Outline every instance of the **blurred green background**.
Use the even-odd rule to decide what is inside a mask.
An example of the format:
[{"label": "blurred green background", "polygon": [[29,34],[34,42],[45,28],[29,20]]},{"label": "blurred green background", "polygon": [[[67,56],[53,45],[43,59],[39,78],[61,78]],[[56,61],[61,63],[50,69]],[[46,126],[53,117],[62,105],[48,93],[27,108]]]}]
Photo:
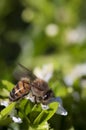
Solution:
[{"label": "blurred green background", "polygon": [[[18,62],[29,68],[33,70],[34,68],[38,67],[42,67],[43,65],[52,64],[54,68],[54,72],[50,83],[53,90],[56,96],[60,96],[63,100],[64,106],[68,112],[68,116],[64,117],[59,115],[54,115],[49,121],[50,127],[54,130],[86,130],[86,0],[35,0],[37,1],[31,0],[0,0],[0,80],[7,80],[14,83],[14,78],[12,74]],[[21,130],[21,126],[9,128],[9,126],[1,126],[0,130]]]}]

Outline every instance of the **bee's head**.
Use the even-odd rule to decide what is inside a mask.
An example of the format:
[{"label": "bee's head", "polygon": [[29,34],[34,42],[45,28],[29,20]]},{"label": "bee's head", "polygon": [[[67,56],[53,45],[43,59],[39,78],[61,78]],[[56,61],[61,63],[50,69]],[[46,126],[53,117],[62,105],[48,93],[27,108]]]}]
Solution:
[{"label": "bee's head", "polygon": [[43,97],[43,104],[48,104],[49,100],[53,97],[54,97],[53,91],[51,89],[47,91]]}]

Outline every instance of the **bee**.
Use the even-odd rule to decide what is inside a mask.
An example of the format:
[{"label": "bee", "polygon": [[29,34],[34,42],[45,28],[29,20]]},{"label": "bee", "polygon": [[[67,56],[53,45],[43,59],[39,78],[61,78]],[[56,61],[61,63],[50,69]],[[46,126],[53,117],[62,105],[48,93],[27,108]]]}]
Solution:
[{"label": "bee", "polygon": [[35,103],[41,103],[45,105],[49,103],[47,102],[53,97],[54,97],[53,91],[49,88],[48,83],[41,79],[37,77],[35,77],[37,76],[33,74],[32,71],[31,71],[22,65],[20,63],[19,66],[21,69],[21,71],[17,71],[15,74],[17,79],[19,80],[18,82],[14,87],[10,93],[9,99],[11,100],[9,101],[16,101],[23,98],[24,97],[29,94],[31,97],[29,98],[33,98]]}]

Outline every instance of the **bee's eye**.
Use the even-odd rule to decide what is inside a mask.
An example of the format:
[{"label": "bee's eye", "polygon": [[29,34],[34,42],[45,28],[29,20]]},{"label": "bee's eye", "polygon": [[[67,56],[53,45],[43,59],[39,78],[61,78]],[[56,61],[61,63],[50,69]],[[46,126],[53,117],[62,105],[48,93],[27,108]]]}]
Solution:
[{"label": "bee's eye", "polygon": [[51,90],[47,91],[48,92],[44,95],[43,99],[46,100],[50,97],[51,97],[52,93],[52,90]]},{"label": "bee's eye", "polygon": [[48,99],[48,95],[46,95],[48,94],[44,95],[43,99],[45,100]]}]

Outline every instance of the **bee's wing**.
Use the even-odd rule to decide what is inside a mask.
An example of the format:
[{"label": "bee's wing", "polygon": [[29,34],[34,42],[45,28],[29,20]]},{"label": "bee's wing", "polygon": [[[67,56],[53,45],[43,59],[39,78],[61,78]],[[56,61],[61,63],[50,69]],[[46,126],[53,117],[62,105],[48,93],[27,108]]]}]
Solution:
[{"label": "bee's wing", "polygon": [[14,70],[13,74],[16,79],[19,80],[22,78],[28,78],[33,81],[34,80],[37,78],[32,72],[33,71],[31,71],[22,65],[18,63],[18,65],[16,69]]}]

